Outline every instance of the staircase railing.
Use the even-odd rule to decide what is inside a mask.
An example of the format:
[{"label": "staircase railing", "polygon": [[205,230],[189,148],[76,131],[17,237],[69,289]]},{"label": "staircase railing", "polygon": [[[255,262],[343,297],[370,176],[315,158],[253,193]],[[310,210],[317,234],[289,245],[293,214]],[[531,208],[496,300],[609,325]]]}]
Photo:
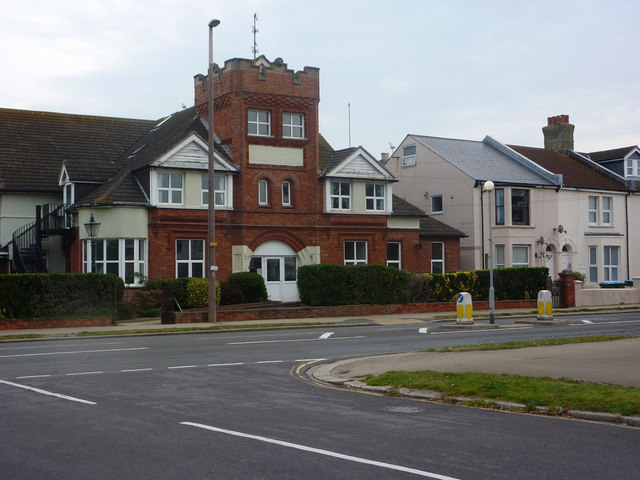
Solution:
[{"label": "staircase railing", "polygon": [[23,273],[27,271],[27,255],[33,256],[35,267],[38,272],[47,272],[47,268],[42,255],[42,239],[46,238],[50,235],[61,234],[72,226],[71,216],[65,214],[64,204],[46,204],[36,206],[36,220],[22,227],[14,232],[12,237],[13,249],[13,259],[18,272]]}]

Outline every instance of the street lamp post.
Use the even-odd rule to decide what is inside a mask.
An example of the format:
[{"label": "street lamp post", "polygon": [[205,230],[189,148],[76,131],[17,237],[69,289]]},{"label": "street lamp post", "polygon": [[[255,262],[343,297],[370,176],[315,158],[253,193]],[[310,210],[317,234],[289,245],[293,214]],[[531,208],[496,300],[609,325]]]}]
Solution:
[{"label": "street lamp post", "polygon": [[495,300],[493,276],[493,241],[492,230],[493,232],[492,223],[492,192],[495,185],[490,179],[489,181],[484,182],[483,189],[488,192],[488,211],[489,233],[489,277],[490,281],[489,292],[489,310],[490,308],[489,321],[490,324],[495,324]]},{"label": "street lamp post", "polygon": [[216,245],[215,236],[215,196],[214,153],[215,147],[214,124],[214,95],[213,90],[214,86],[213,75],[214,77],[213,56],[213,29],[220,24],[220,20],[214,19],[209,22],[209,67],[208,71],[209,83],[208,110],[208,121],[209,125],[208,138],[208,227],[209,246],[208,250],[209,264],[208,303],[208,322],[216,322],[216,272],[217,268],[215,260],[215,249]]},{"label": "street lamp post", "polygon": [[89,221],[84,224],[88,236],[91,240],[91,273],[95,272],[95,262],[96,254],[95,256],[96,239],[101,223],[96,221],[92,212]]}]

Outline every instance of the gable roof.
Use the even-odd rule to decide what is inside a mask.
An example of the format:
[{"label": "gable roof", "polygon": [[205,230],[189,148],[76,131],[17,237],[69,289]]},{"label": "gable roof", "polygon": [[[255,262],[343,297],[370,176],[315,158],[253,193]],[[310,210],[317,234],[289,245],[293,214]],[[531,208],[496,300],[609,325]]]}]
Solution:
[{"label": "gable roof", "polygon": [[408,135],[423,145],[476,181],[491,180],[497,184],[552,186],[560,186],[563,179],[540,167],[488,136],[482,141],[465,140],[415,135]]},{"label": "gable roof", "polygon": [[[171,162],[171,155],[178,152],[190,143],[195,143],[205,149],[208,136],[208,127],[204,119],[195,113],[195,108],[191,107],[171,115],[160,121],[125,152],[120,161],[120,168],[115,174],[90,194],[76,202],[76,206],[83,205],[104,204],[127,204],[131,205],[148,204],[149,200],[147,194],[136,177],[136,173],[152,166],[159,166],[158,160],[168,161],[173,168],[181,166]],[[222,169],[236,172],[237,168],[232,164],[230,151],[215,137],[216,148],[215,152],[216,162]],[[185,167],[190,168],[203,168],[208,169],[208,162],[195,161]]]},{"label": "gable roof", "polygon": [[600,190],[621,191],[627,190],[624,180],[600,166],[587,160],[583,161],[570,156],[566,156],[554,151],[541,148],[517,146],[511,146],[509,147],[546,169],[555,173],[562,174],[564,186],[574,188],[583,188]]},{"label": "gable roof", "polygon": [[610,161],[622,160],[626,158],[630,155],[639,150],[638,146],[628,146],[630,147],[625,147],[613,149],[594,152],[582,154],[597,163],[602,163]]},{"label": "gable roof", "polygon": [[66,166],[67,172],[72,180],[80,180],[105,181],[117,168],[117,161],[127,149],[158,122],[155,121],[9,109],[0,109],[0,190],[22,192],[53,192],[60,193],[61,189],[58,183],[62,164]]},{"label": "gable roof", "polygon": [[381,181],[397,181],[394,176],[361,146],[334,151],[331,155],[325,167],[320,175],[321,177],[354,178],[367,179]]}]

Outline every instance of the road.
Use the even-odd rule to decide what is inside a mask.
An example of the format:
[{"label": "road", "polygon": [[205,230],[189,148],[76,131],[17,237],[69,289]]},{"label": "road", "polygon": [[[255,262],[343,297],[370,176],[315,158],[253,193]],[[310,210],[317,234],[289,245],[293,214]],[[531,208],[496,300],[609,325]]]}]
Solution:
[{"label": "road", "polygon": [[476,479],[640,478],[640,429],[551,417],[517,414],[359,393],[314,384],[303,375],[306,367],[322,359],[406,351],[441,346],[568,336],[640,333],[640,314],[627,313],[572,316],[568,326],[500,328],[496,330],[443,332],[427,319],[407,318],[407,324],[276,330],[1,343],[0,348],[0,423],[0,465],[3,479],[125,479],[409,479],[413,478]]}]

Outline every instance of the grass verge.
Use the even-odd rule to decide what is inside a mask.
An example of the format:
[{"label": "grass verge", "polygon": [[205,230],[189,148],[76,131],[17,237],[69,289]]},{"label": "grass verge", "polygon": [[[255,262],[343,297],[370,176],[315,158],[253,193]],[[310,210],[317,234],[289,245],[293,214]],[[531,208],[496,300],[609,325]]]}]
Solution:
[{"label": "grass verge", "polygon": [[548,346],[582,343],[586,343],[608,341],[619,340],[629,338],[635,338],[638,336],[630,335],[602,335],[598,336],[544,339],[522,342],[508,342],[496,344],[492,343],[475,345],[468,345],[437,348],[425,350],[431,352],[451,352],[474,351],[504,350],[531,347]]},{"label": "grass verge", "polygon": [[[558,379],[547,377],[533,377],[503,374],[463,373],[424,371],[415,372],[391,371],[381,375],[364,379],[365,383],[372,386],[392,386],[394,391],[403,388],[437,391],[447,398],[460,396],[477,398],[482,406],[492,406],[491,401],[503,401],[524,404],[528,410],[533,411],[538,407],[548,407],[549,412],[559,413],[570,410],[611,413],[632,416],[640,416],[640,389],[615,385],[585,382],[566,378]],[[635,336],[592,336],[561,339],[538,340],[526,342],[509,342],[502,344],[485,344],[474,346],[464,346],[430,350],[440,352],[480,350],[495,350],[566,344],[618,340]]]},{"label": "grass verge", "polygon": [[393,385],[395,391],[401,387],[437,391],[447,397],[461,396],[520,403],[526,405],[527,409],[532,411],[538,406],[548,407],[555,412],[559,407],[563,410],[577,410],[597,412],[617,413],[631,416],[640,415],[640,389],[611,385],[591,383],[568,379],[555,379],[548,377],[534,377],[500,374],[461,373],[425,371],[415,372],[393,371],[364,380],[368,385],[375,386]]}]

